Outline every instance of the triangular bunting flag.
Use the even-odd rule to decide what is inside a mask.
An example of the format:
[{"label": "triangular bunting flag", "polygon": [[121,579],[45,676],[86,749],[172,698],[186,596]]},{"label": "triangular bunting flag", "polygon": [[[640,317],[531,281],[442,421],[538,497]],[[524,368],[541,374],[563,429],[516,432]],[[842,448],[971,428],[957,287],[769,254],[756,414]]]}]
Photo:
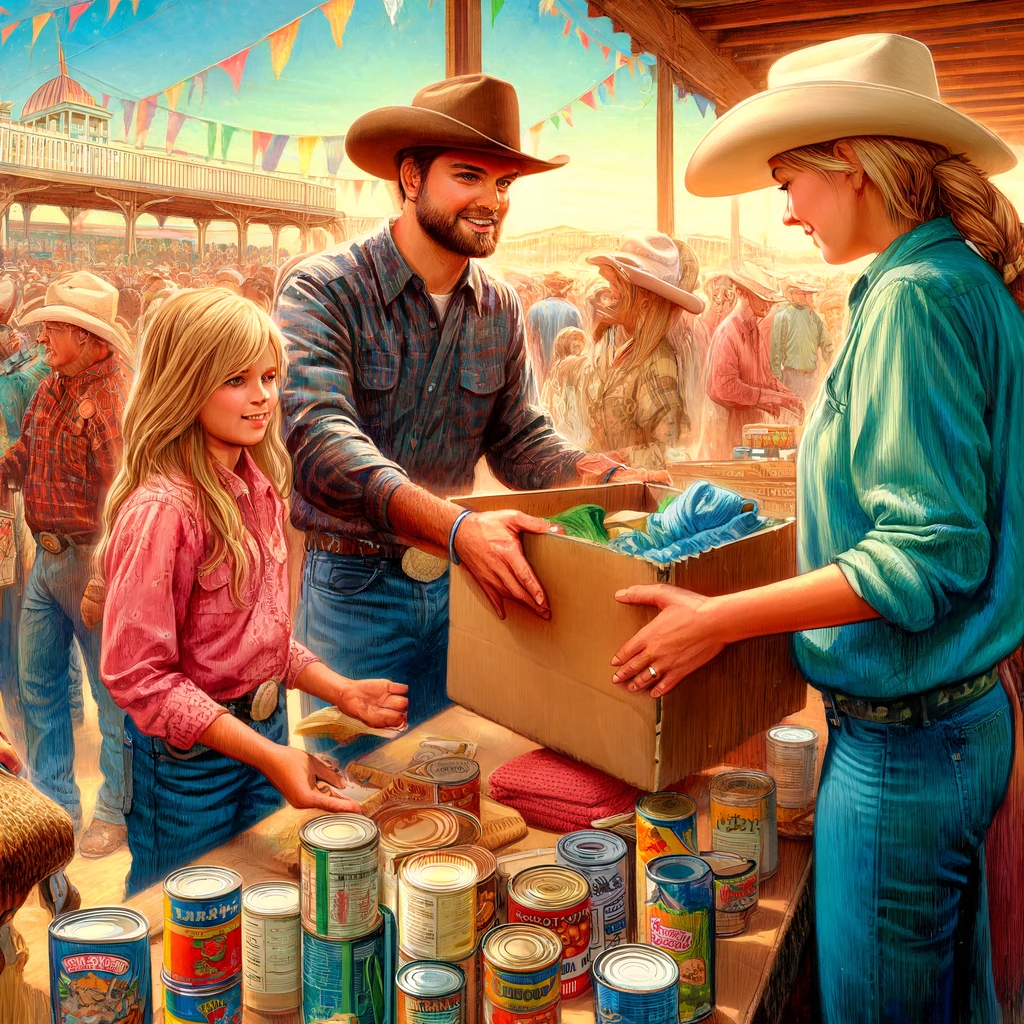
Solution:
[{"label": "triangular bunting flag", "polygon": [[553,125],[559,130],[560,124],[560,119],[558,115],[554,115],[550,120]]},{"label": "triangular bunting flag", "polygon": [[379,179],[373,179],[370,183],[370,191],[371,199],[376,193],[378,188],[381,183]]},{"label": "triangular bunting flag", "polygon": [[598,96],[602,104],[607,104],[609,100],[607,87],[603,83],[597,87]]},{"label": "triangular bunting flag", "polygon": [[403,5],[403,0],[383,0],[383,4],[393,26],[396,22],[397,16]]},{"label": "triangular bunting flag", "polygon": [[33,28],[32,43],[33,48],[42,29],[46,23],[52,16],[53,12],[50,11],[43,14],[33,16],[32,23]]},{"label": "triangular bunting flag", "polygon": [[491,7],[492,29],[494,26],[498,15],[502,9],[505,0],[491,0]]},{"label": "triangular bunting flag", "polygon": [[569,36],[572,26],[571,21],[567,19],[565,25],[563,32],[563,36]]},{"label": "triangular bunting flag", "polygon": [[573,127],[571,105],[565,109],[561,115],[565,122],[569,127]]},{"label": "triangular bunting flag", "polygon": [[276,171],[278,165],[285,147],[291,136],[276,134],[270,138],[265,150],[262,163],[262,170],[271,172]]},{"label": "triangular bunting flag", "polygon": [[111,94],[102,94],[101,100],[101,104],[104,109],[109,109],[109,102],[111,98]]},{"label": "triangular bunting flag", "polygon": [[229,147],[231,139],[236,130],[235,126],[221,124],[220,129],[220,153],[222,161],[226,161]]},{"label": "triangular bunting flag", "polygon": [[354,197],[356,202],[359,202],[362,190],[365,181],[361,179],[357,179],[352,182]]},{"label": "triangular bunting flag", "polygon": [[577,35],[580,42],[585,49],[589,50],[589,37],[585,34],[581,28],[577,27]]},{"label": "triangular bunting flag", "polygon": [[184,82],[180,82],[164,91],[167,98],[169,107],[172,111],[176,110]]},{"label": "triangular bunting flag", "polygon": [[633,57],[626,58],[626,64],[629,69],[631,76],[635,77],[637,66],[637,59]]},{"label": "triangular bunting flag", "polygon": [[91,6],[93,0],[85,0],[85,2],[76,3],[71,5],[69,9],[69,19],[68,32],[73,31],[76,24],[81,15]]},{"label": "triangular bunting flag", "polygon": [[155,112],[157,104],[157,96],[153,95],[140,101],[136,115],[136,144],[140,149],[145,147],[147,137]]},{"label": "triangular bunting flag", "polygon": [[123,110],[124,132],[126,141],[130,132],[130,128],[136,105],[136,100],[122,99],[120,100]]},{"label": "triangular bunting flag", "polygon": [[323,140],[327,164],[328,173],[333,176],[337,174],[341,166],[345,152],[344,145],[345,135],[339,135],[337,136],[323,136]]},{"label": "triangular bunting flag", "polygon": [[608,91],[610,95],[614,97],[615,91],[615,74],[613,73],[606,78],[602,84]]},{"label": "triangular bunting flag", "polygon": [[268,40],[270,46],[271,62],[275,77],[279,79],[282,72],[290,57],[301,19],[297,19],[291,23],[269,35]]},{"label": "triangular bunting flag", "polygon": [[709,105],[709,100],[703,96],[693,93],[693,97],[698,110],[702,118],[705,116]]},{"label": "triangular bunting flag", "polygon": [[112,18],[119,4],[120,0],[109,0],[107,20],[108,21]]},{"label": "triangular bunting flag", "polygon": [[191,78],[188,98],[186,102],[190,105],[192,101],[193,93],[198,91],[200,108],[202,108],[205,98],[208,71],[205,70],[198,73]]},{"label": "triangular bunting flag", "polygon": [[262,157],[270,141],[271,137],[270,133],[256,131],[252,131],[252,148],[253,164]]},{"label": "triangular bunting flag", "polygon": [[609,46],[602,45],[601,48],[602,53],[606,61],[610,58],[611,50]]},{"label": "triangular bunting flag", "polygon": [[618,70],[626,65],[626,57],[621,51],[616,51],[615,69]]},{"label": "triangular bunting flag", "polygon": [[133,14],[137,15],[139,0],[132,0]]},{"label": "triangular bunting flag", "polygon": [[207,161],[211,160],[214,156],[216,149],[218,129],[218,123],[213,121],[207,121],[207,157]]},{"label": "triangular bunting flag", "polygon": [[230,57],[218,63],[216,66],[222,68],[229,76],[234,87],[234,91],[238,93],[244,71],[247,58],[251,49],[251,47],[237,53]]},{"label": "triangular bunting flag", "polygon": [[541,136],[545,122],[541,122],[530,127],[529,132],[532,153],[534,157],[538,157],[540,141]]},{"label": "triangular bunting flag", "polygon": [[308,173],[311,160],[316,145],[319,140],[319,136],[299,136],[297,140],[298,148],[298,157],[299,173],[304,176]]},{"label": "triangular bunting flag", "polygon": [[171,152],[175,141],[186,118],[185,114],[172,110],[168,114],[167,130],[165,140],[165,148],[168,154]]},{"label": "triangular bunting flag", "polygon": [[591,90],[580,98],[581,102],[595,110],[597,109],[596,100],[594,90]]},{"label": "triangular bunting flag", "polygon": [[6,43],[9,37],[13,32],[22,22],[16,22],[0,28],[0,46]]},{"label": "triangular bunting flag", "polygon": [[329,2],[322,5],[320,9],[330,23],[333,40],[338,48],[342,47],[343,37],[346,25],[353,8],[354,0],[329,0]]}]

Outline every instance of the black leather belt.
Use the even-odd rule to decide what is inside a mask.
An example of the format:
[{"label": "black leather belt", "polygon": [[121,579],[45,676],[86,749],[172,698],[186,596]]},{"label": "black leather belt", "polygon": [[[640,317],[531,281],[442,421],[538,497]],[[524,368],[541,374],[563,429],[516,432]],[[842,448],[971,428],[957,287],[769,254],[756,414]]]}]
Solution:
[{"label": "black leather belt", "polygon": [[274,679],[266,681],[254,690],[238,698],[218,702],[229,711],[231,715],[245,722],[257,722],[266,720],[277,710],[281,683]]},{"label": "black leather belt", "polygon": [[369,541],[352,539],[331,534],[310,531],[305,533],[305,550],[310,551],[315,550],[347,556],[376,557],[395,559],[401,559],[407,549],[406,546],[386,544],[382,545]]}]

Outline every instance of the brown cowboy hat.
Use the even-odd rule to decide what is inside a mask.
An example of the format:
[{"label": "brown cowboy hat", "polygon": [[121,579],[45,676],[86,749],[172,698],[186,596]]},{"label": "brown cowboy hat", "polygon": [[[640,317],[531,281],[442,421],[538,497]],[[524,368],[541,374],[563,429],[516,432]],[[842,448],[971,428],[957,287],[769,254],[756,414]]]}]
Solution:
[{"label": "brown cowboy hat", "polygon": [[398,180],[396,157],[402,150],[417,147],[438,147],[478,151],[519,161],[523,175],[552,170],[565,165],[569,158],[563,155],[544,161],[520,151],[521,133],[517,93],[510,83],[481,73],[454,77],[426,87],[417,93],[410,106],[392,106],[375,109],[356,119],[345,137],[346,154],[358,167],[383,180]]}]

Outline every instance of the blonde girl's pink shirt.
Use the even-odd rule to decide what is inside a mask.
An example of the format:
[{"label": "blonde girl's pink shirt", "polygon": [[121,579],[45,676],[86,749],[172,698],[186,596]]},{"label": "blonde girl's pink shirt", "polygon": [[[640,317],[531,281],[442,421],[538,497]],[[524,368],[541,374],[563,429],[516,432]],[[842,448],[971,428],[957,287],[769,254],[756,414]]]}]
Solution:
[{"label": "blonde girl's pink shirt", "polygon": [[184,479],[161,477],[146,482],[129,496],[117,515],[106,556],[107,591],[104,612],[100,676],[117,704],[129,714],[139,730],[181,748],[190,748],[217,717],[228,712],[219,702],[242,697],[272,678],[291,687],[301,670],[318,659],[291,637],[285,529],[286,505],[244,449],[235,472],[218,467],[221,479],[235,499],[254,544],[253,563],[239,608],[231,599],[228,563],[204,575],[198,571],[211,545],[192,484]]}]

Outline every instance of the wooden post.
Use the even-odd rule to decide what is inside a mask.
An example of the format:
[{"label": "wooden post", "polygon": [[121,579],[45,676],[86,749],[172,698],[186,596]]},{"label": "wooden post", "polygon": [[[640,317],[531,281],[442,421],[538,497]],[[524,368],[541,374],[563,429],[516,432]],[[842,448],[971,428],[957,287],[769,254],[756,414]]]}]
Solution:
[{"label": "wooden post", "polygon": [[281,223],[275,223],[271,222],[269,225],[272,237],[272,242],[271,265],[277,267],[279,256],[279,244],[282,227]]},{"label": "wooden post", "polygon": [[481,47],[481,0],[446,0],[446,77],[450,77],[481,72],[482,66]]},{"label": "wooden post", "polygon": [[37,204],[21,202],[24,226],[24,235],[26,240],[29,240],[31,215]]},{"label": "wooden post", "polygon": [[675,235],[674,210],[674,78],[671,66],[660,59],[657,65],[656,185],[657,195],[657,226],[659,231],[670,236]]},{"label": "wooden post", "polygon": [[196,248],[195,254],[197,262],[201,263],[205,259],[207,230],[210,223],[210,219],[200,218],[193,218],[197,233]]},{"label": "wooden post", "polygon": [[730,268],[737,271],[742,260],[742,244],[740,230],[740,209],[738,197],[734,196],[731,199],[730,261]]}]

